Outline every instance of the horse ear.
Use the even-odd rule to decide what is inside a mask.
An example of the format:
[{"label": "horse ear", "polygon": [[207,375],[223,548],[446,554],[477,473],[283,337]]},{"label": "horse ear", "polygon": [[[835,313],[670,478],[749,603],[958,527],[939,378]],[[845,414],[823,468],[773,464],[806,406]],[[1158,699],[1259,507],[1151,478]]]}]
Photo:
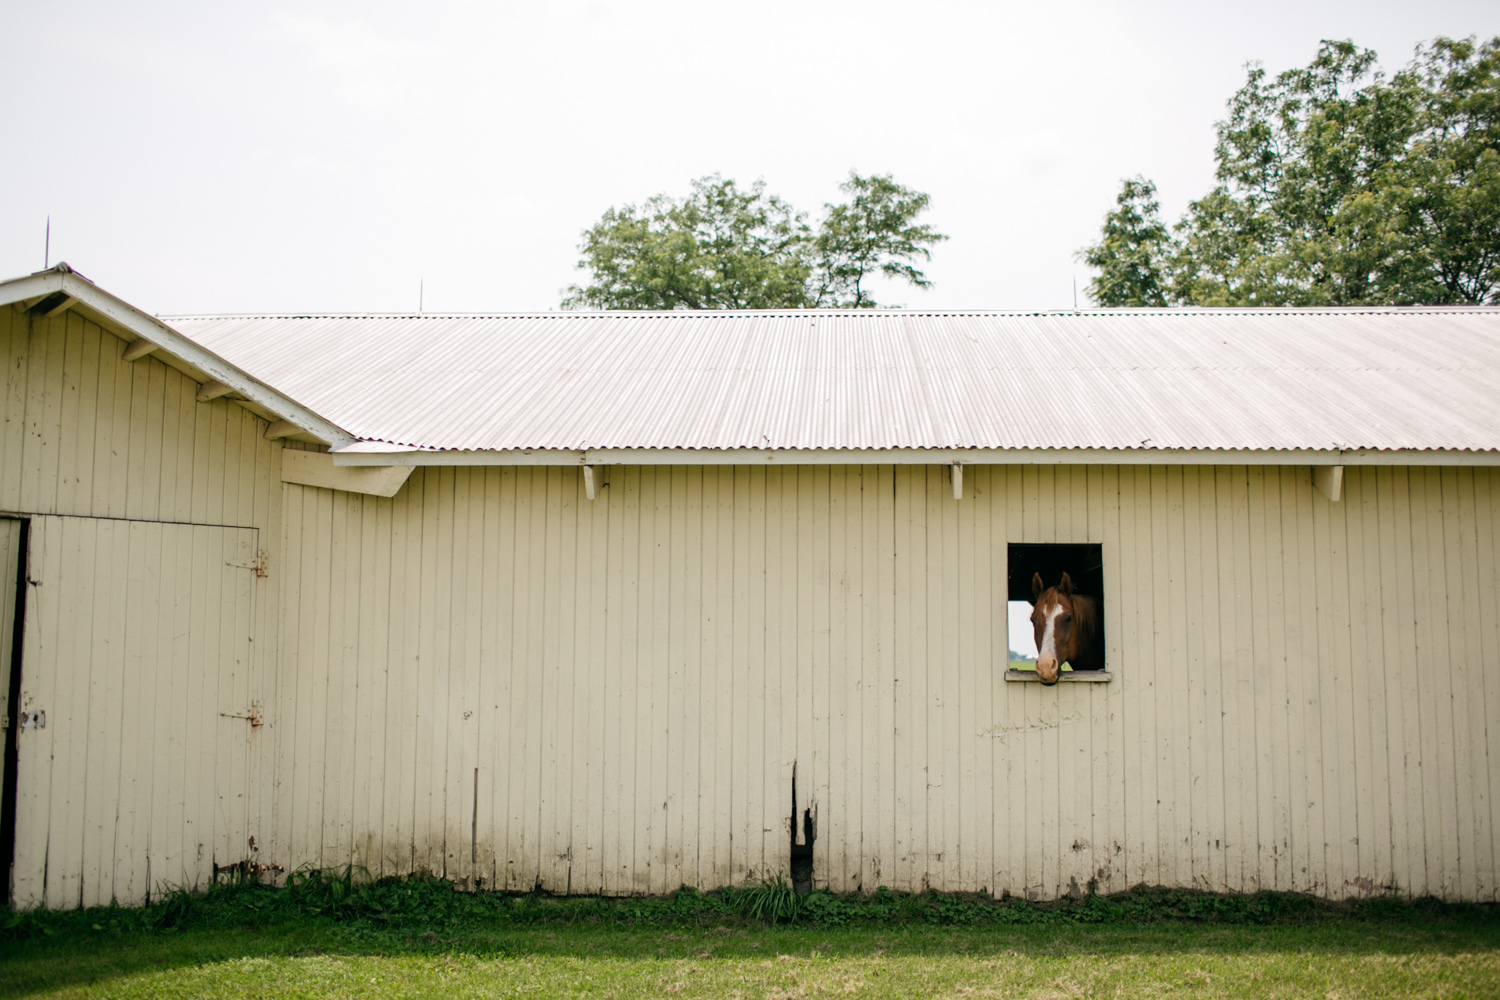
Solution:
[{"label": "horse ear", "polygon": [[1039,573],[1035,573],[1031,583],[1034,603],[1040,597],[1044,589],[1043,580]]},{"label": "horse ear", "polygon": [[1065,571],[1059,585],[1059,590],[1065,595],[1071,596],[1073,592],[1073,584],[1069,575]]}]

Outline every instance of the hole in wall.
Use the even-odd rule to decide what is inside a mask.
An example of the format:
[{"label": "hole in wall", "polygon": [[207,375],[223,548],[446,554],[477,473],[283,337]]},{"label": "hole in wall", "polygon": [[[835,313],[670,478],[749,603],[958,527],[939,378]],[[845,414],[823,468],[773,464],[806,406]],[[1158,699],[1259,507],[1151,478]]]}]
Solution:
[{"label": "hole in wall", "polygon": [[799,825],[797,783],[797,766],[794,761],[792,777],[792,808],[790,820],[790,874],[794,891],[803,894],[810,892],[813,886],[814,848],[816,837],[816,811],[814,806],[803,809],[800,817],[801,839],[799,844]]}]

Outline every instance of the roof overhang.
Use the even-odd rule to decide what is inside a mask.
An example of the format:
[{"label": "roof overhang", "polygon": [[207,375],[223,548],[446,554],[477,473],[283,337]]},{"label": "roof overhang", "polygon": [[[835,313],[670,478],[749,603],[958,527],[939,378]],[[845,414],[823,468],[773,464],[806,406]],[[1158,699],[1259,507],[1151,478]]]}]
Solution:
[{"label": "roof overhang", "polygon": [[52,268],[0,284],[0,308],[8,304],[37,316],[54,317],[74,309],[124,340],[123,360],[153,356],[200,383],[199,401],[227,397],[269,421],[267,437],[290,436],[329,444],[333,466],[395,467],[432,466],[783,465],[1183,465],[1372,466],[1500,466],[1500,449],[1354,449],[1334,447],[1307,449],[1169,448],[779,448],[555,448],[471,450],[420,448],[361,438],[207,349],[160,320],[111,295],[63,263]]},{"label": "roof overhang", "polygon": [[151,354],[208,388],[207,399],[232,394],[249,409],[273,423],[284,421],[312,439],[337,447],[354,443],[356,437],[337,425],[209,351],[152,316],[114,296],[63,264],[21,278],[0,282],[0,308],[8,305],[21,310],[33,309],[49,317],[74,309],[128,342],[123,357],[128,361]]},{"label": "roof overhang", "polygon": [[583,466],[606,465],[874,465],[878,464],[1007,465],[1173,465],[1500,466],[1500,451],[1432,450],[1247,449],[845,449],[830,450],[802,449],[751,450],[747,449],[550,449],[474,451],[404,449],[380,442],[357,442],[332,449],[335,466]]}]

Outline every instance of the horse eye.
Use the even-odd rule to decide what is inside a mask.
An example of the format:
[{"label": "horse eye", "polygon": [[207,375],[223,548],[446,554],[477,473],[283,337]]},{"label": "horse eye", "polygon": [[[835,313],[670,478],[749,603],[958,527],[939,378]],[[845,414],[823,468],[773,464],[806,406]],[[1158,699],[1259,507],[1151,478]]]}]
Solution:
[{"label": "horse eye", "polygon": [[1064,620],[1064,624],[1070,624],[1073,620],[1073,616],[1070,614],[1065,616]]}]

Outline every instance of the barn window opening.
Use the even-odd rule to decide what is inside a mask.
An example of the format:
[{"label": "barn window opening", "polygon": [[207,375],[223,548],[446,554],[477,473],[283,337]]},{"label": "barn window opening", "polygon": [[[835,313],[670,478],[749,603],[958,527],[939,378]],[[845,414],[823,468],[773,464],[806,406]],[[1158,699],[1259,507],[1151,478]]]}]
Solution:
[{"label": "barn window opening", "polygon": [[[1103,548],[1098,544],[1045,544],[1015,543],[1008,545],[1006,610],[1008,650],[1006,680],[1042,682],[1109,680],[1105,667]],[[1050,644],[1047,650],[1039,649],[1033,615],[1038,580],[1053,621],[1050,640],[1043,625],[1043,644]],[[1055,587],[1060,592],[1048,600],[1047,592]]]}]

